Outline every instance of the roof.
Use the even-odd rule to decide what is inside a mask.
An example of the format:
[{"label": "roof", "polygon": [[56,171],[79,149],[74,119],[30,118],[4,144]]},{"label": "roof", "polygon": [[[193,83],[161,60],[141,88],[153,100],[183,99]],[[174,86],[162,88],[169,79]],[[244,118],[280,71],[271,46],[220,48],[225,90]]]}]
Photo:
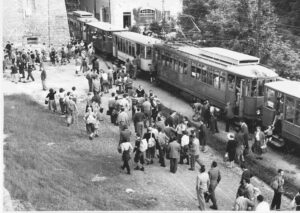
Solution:
[{"label": "roof", "polygon": [[79,16],[89,16],[93,17],[94,15],[92,13],[84,11],[73,11],[73,14]]},{"label": "roof", "polygon": [[[229,53],[233,52],[236,57],[240,59],[244,59],[247,57],[243,58],[243,57],[247,55],[232,51],[221,48],[201,48],[193,46],[186,45],[180,44],[174,44],[170,45],[157,45],[160,46],[170,47],[178,51],[183,52],[187,54],[195,56],[195,57],[199,58],[200,61],[204,62],[209,65],[212,65],[221,69],[225,69],[234,74],[250,78],[274,78],[279,76],[272,70],[263,66],[256,64],[257,63],[252,64],[252,63],[248,64],[238,65],[221,60],[217,60],[214,58],[203,57],[202,53],[206,53],[212,50],[213,52],[218,50],[222,51],[222,54]],[[255,57],[249,56],[249,60],[250,58],[254,58],[258,59]]]},{"label": "roof", "polygon": [[158,39],[148,36],[143,35],[138,33],[132,32],[117,32],[113,34],[117,35],[119,37],[125,38],[132,41],[143,44],[151,44],[162,43],[162,40]]},{"label": "roof", "polygon": [[283,93],[288,95],[293,96],[300,99],[300,82],[296,81],[284,80],[286,81],[279,81],[267,83],[266,82],[265,86]]},{"label": "roof", "polygon": [[98,21],[96,18],[92,17],[80,17],[82,18],[78,18],[76,19],[80,22],[86,23]]},{"label": "roof", "polygon": [[253,64],[253,65],[235,66],[234,65],[227,67],[227,70],[237,75],[240,75],[251,78],[274,78],[278,77],[278,74],[272,70],[263,66]]},{"label": "roof", "polygon": [[116,32],[119,31],[129,31],[125,29],[124,28],[113,25],[110,25],[112,24],[106,22],[102,22],[96,21],[97,22],[91,22],[86,24],[93,27],[94,27],[98,29],[100,29],[104,31]]},{"label": "roof", "polygon": [[210,57],[216,57],[222,60],[235,64],[239,65],[240,64],[245,64],[254,63],[258,64],[259,62],[259,58],[241,53],[237,52],[222,48],[216,47],[210,47],[208,48],[201,48],[202,53],[200,54],[205,55],[206,55]]}]

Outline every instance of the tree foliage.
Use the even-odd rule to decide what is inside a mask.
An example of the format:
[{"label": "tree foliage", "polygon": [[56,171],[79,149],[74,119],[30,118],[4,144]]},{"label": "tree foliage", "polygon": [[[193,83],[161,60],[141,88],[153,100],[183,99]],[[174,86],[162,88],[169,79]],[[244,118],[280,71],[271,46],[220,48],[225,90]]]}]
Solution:
[{"label": "tree foliage", "polygon": [[[289,41],[285,40],[278,34],[277,29],[278,18],[274,11],[274,8],[270,0],[261,0],[261,9],[260,11],[256,0],[189,0],[183,13],[193,15],[202,32],[201,37],[202,45],[209,46],[217,46],[226,48],[252,55],[260,57],[262,63],[274,67],[279,74],[295,72],[295,71],[300,70],[300,62],[299,52],[294,51]],[[192,26],[186,26],[185,29],[187,29]],[[198,14],[195,10],[199,9]]]}]

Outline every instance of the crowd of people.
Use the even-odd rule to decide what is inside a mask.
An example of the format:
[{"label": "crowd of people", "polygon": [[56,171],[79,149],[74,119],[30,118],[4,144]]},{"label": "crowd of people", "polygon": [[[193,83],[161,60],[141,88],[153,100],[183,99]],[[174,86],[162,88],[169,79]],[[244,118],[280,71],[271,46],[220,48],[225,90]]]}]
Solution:
[{"label": "crowd of people", "polygon": [[[43,47],[41,51],[24,50],[20,51],[14,49],[12,44],[8,43],[5,50],[7,54],[5,56],[12,62],[12,81],[17,82],[16,74],[18,70],[24,79],[24,70],[28,71],[28,78],[34,79],[31,73],[39,64],[43,89],[47,89],[45,81],[46,75],[44,64],[48,56],[52,65],[69,63],[73,57],[75,61],[75,74],[79,76],[85,76],[88,82],[89,91],[86,98],[86,105],[83,118],[86,125],[87,134],[90,140],[99,136],[99,129],[105,115],[110,117],[110,122],[119,128],[120,136],[118,143],[118,151],[122,156],[123,165],[121,166],[122,170],[126,169],[128,175],[133,173],[129,162],[132,157],[135,164],[134,171],[144,171],[158,159],[158,164],[162,167],[166,167],[166,160],[170,160],[170,173],[177,173],[178,164],[186,164],[189,170],[194,171],[196,163],[201,167],[196,179],[196,190],[200,210],[205,210],[205,202],[212,202],[211,208],[217,210],[218,208],[215,191],[221,179],[221,174],[216,161],[212,162],[208,172],[205,166],[201,154],[208,151],[208,135],[218,133],[217,119],[219,112],[217,108],[210,106],[208,99],[204,104],[200,103],[193,104],[194,113],[193,120],[197,121],[197,126],[193,125],[186,117],[175,111],[168,112],[162,111],[160,101],[151,89],[148,94],[140,84],[137,89],[132,86],[136,75],[138,63],[136,58],[131,62],[127,59],[125,65],[114,63],[106,68],[100,66],[99,58],[95,57],[95,52],[92,43],[88,45],[83,42],[73,41],[63,46],[57,52],[52,46],[47,53]],[[243,172],[233,207],[234,210],[247,210],[268,211],[272,209],[281,209],[281,196],[284,192],[283,188],[284,184],[283,171],[279,170],[271,185],[274,190],[274,196],[271,206],[265,201],[263,196],[258,188],[251,184],[251,174],[245,165],[245,157],[249,152],[249,131],[245,120],[240,120],[236,127],[233,123],[233,110],[229,102],[225,110],[226,122],[226,131],[229,132],[230,127],[234,128],[234,133],[228,133],[228,139],[225,156],[229,168],[233,168],[235,160],[240,164]],[[66,122],[68,126],[78,122],[78,96],[75,86],[67,92],[61,87],[58,92],[50,88],[45,101],[51,111],[56,112],[57,108],[56,103],[59,103],[61,115],[66,117]],[[254,144],[251,149],[261,160],[265,142],[265,133],[258,126],[254,135]],[[104,95],[111,93],[105,114],[102,99]],[[299,210],[299,192],[293,201],[294,208]],[[112,90],[116,88],[116,93]],[[134,141],[134,146],[130,143]]]}]

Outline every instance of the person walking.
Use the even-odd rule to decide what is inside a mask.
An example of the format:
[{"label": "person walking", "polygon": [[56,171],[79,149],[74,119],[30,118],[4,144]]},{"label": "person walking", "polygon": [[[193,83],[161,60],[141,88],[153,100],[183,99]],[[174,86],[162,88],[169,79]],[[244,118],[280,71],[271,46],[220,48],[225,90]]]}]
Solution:
[{"label": "person walking", "polygon": [[67,109],[67,125],[68,127],[76,121],[77,122],[78,111],[76,103],[73,99],[69,98],[67,104],[66,103]]},{"label": "person walking", "polygon": [[159,160],[160,166],[165,167],[166,167],[165,163],[165,159],[166,151],[169,141],[169,139],[165,133],[160,126],[159,128],[158,126],[158,141],[157,145],[158,143],[159,155]]},{"label": "person walking", "polygon": [[30,77],[32,81],[35,81],[34,77],[32,75],[33,67],[34,66],[29,64],[27,70],[28,75],[27,76],[27,81],[28,81]]},{"label": "person walking", "polygon": [[12,76],[11,81],[17,84],[18,82],[18,76],[17,78],[18,74],[18,68],[14,62],[13,65],[11,67],[11,78]]},{"label": "person walking", "polygon": [[200,144],[198,138],[196,137],[196,133],[193,129],[191,132],[191,137],[189,145],[190,162],[191,168],[190,166],[189,170],[194,171],[195,169],[195,162],[197,162],[201,167],[202,163],[200,160]]},{"label": "person walking", "polygon": [[228,167],[231,168],[234,166],[234,162],[236,154],[236,149],[237,143],[233,134],[231,133],[230,132],[227,136],[228,140],[226,148],[226,155],[227,155],[229,160],[229,164]]},{"label": "person walking", "polygon": [[113,121],[113,113],[115,102],[116,102],[115,98],[115,94],[114,91],[111,95],[111,96],[108,101],[108,108],[107,115],[111,116],[110,117],[111,123],[115,123]]},{"label": "person walking", "polygon": [[84,118],[86,125],[87,134],[89,135],[89,139],[92,140],[94,136],[95,130],[95,128],[96,118],[92,108],[90,107],[88,107],[86,112]]},{"label": "person walking", "polygon": [[120,137],[119,144],[123,143],[124,142],[129,142],[130,140],[131,135],[131,131],[129,130],[127,125],[124,125],[122,130],[120,132]]},{"label": "person walking", "polygon": [[277,211],[278,210],[279,210],[281,206],[281,197],[284,192],[284,187],[283,189],[284,181],[284,172],[281,168],[280,170],[279,168],[277,176],[272,180],[271,185],[272,189],[274,190],[274,194],[271,205],[271,210],[274,210],[275,207]]},{"label": "person walking", "polygon": [[170,172],[174,173],[175,174],[177,170],[179,157],[180,157],[180,152],[181,148],[179,143],[178,142],[176,138],[173,138],[169,141],[171,141],[168,146],[168,154],[170,162]]},{"label": "person walking", "polygon": [[55,112],[57,110],[55,98],[56,91],[55,91],[51,88],[50,87],[49,92],[46,97],[47,98],[49,99],[48,106],[49,110]]},{"label": "person walking", "polygon": [[130,124],[130,120],[128,115],[125,111],[125,108],[123,107],[121,107],[121,111],[118,115],[116,123],[119,125],[119,129],[122,130],[124,125],[127,125],[129,128]]},{"label": "person walking", "polygon": [[143,112],[142,113],[140,108],[138,108],[137,107],[136,112],[133,117],[134,126],[136,134],[141,135],[143,135],[144,125],[145,116]]},{"label": "person walking", "polygon": [[131,160],[131,153],[133,150],[131,143],[128,141],[129,142],[124,142],[120,144],[121,153],[122,153],[123,166],[121,168],[123,171],[126,167],[127,171],[127,175],[128,174],[130,175],[131,173],[129,163],[130,158]]},{"label": "person walking", "polygon": [[41,72],[41,75],[42,87],[45,92],[47,89],[46,85],[46,81],[47,75],[45,69],[43,68]]},{"label": "person walking", "polygon": [[205,124],[201,121],[200,121],[199,125],[200,125],[198,129],[198,136],[201,147],[202,152],[206,153],[208,151],[207,142],[207,128]]},{"label": "person walking", "polygon": [[229,129],[232,124],[233,126],[233,121],[234,117],[233,108],[230,102],[227,102],[227,104],[225,108],[225,112],[226,124],[226,132],[229,132]]},{"label": "person walking", "polygon": [[[145,98],[145,100],[142,105],[142,110],[145,116],[144,125],[146,127],[151,126],[151,117],[152,115],[151,104],[148,98]],[[148,125],[147,123],[148,120]]]},{"label": "person walking", "polygon": [[261,127],[259,126],[256,127],[256,132],[254,134],[254,143],[252,147],[253,154],[254,152],[257,156],[256,158],[260,160],[264,159],[262,157],[263,152],[262,154],[262,147],[265,143],[265,136],[263,131],[261,131]]},{"label": "person walking", "polygon": [[148,127],[147,132],[144,134],[143,139],[146,139],[148,146],[146,153],[147,164],[150,165],[148,164],[152,164],[154,163],[153,160],[155,156],[156,141],[155,138],[154,134],[152,132],[152,128],[150,127]]},{"label": "person walking", "polygon": [[[135,170],[139,170],[144,171],[145,155],[145,153],[148,147],[146,139],[141,139],[140,135],[137,135],[137,138],[135,143],[135,147],[133,152],[135,152],[134,162],[138,165],[133,169]],[[140,166],[141,164],[141,168]]]},{"label": "person walking", "polygon": [[248,126],[245,122],[244,119],[241,119],[240,122],[241,131],[243,135],[244,139],[244,150],[243,155],[246,156],[249,152],[249,142],[248,144],[249,138],[249,131]]},{"label": "person walking", "polygon": [[209,185],[209,190],[210,198],[213,204],[210,208],[216,210],[218,209],[215,193],[215,190],[221,179],[221,175],[220,171],[217,167],[217,162],[213,161],[211,167],[211,168],[208,173],[209,175],[210,184]]},{"label": "person walking", "polygon": [[204,193],[208,191],[208,186],[210,185],[210,181],[209,176],[207,172],[205,172],[205,165],[201,165],[200,168],[200,174],[197,175],[196,182],[196,187],[197,197],[199,205],[199,209],[202,211],[205,211],[205,202]]},{"label": "person walking", "polygon": [[188,160],[187,161],[186,164],[189,165],[189,157],[188,153],[189,147],[189,139],[188,132],[185,130],[181,132],[183,133],[183,134],[180,141],[181,143],[181,145],[180,160],[179,164],[183,164],[184,159]]},{"label": "person walking", "polygon": [[244,144],[245,144],[244,140],[244,136],[242,132],[241,131],[241,127],[237,126],[239,127],[235,127],[235,137],[237,144],[236,151],[236,155],[237,163],[238,161],[241,165],[244,161]]}]

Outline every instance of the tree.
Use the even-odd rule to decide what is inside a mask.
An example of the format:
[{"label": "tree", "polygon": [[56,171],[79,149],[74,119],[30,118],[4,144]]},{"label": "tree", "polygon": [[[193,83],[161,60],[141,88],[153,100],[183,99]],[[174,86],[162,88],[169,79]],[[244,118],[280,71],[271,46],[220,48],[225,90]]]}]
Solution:
[{"label": "tree", "polygon": [[[199,0],[201,1],[191,0],[187,6],[188,7],[192,6],[193,8],[189,9],[185,9],[185,12],[190,12],[195,15],[194,9],[204,5],[206,8],[201,9],[197,17],[198,23],[202,31],[202,40],[207,41],[202,45],[211,46],[217,46],[226,48],[252,55],[258,56],[261,60],[261,63],[274,67],[278,73],[293,72],[300,68],[299,59],[299,53],[293,50],[289,41],[284,41],[277,31],[278,18],[274,12],[274,8],[270,0],[261,0],[261,7],[258,7],[257,0],[217,0],[213,1],[209,0]],[[208,12],[207,8],[211,9]]]}]

